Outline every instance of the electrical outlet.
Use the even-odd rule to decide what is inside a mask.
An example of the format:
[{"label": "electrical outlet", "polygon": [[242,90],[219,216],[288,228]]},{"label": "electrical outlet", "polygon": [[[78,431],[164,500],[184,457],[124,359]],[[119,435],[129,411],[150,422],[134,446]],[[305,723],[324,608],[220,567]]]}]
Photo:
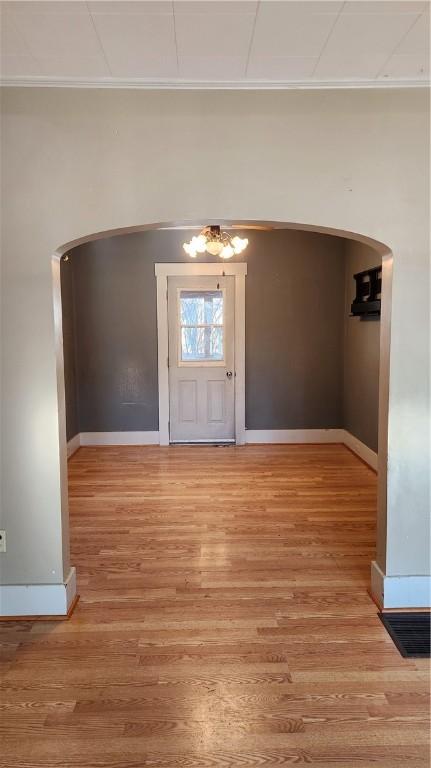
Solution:
[{"label": "electrical outlet", "polygon": [[6,552],[6,531],[4,530],[0,530],[0,552]]}]

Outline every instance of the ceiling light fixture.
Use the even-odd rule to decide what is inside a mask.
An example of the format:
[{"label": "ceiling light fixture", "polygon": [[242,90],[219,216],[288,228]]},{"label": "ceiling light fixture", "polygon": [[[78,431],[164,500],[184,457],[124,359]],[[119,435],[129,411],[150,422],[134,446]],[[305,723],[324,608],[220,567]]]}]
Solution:
[{"label": "ceiling light fixture", "polygon": [[206,251],[213,256],[218,256],[224,260],[229,259],[235,255],[239,254],[248,246],[248,239],[236,236],[232,237],[227,232],[221,231],[220,226],[217,225],[213,226],[208,226],[203,229],[198,236],[194,236],[190,241],[183,244],[183,249],[190,257],[195,258],[198,253],[203,253]]}]

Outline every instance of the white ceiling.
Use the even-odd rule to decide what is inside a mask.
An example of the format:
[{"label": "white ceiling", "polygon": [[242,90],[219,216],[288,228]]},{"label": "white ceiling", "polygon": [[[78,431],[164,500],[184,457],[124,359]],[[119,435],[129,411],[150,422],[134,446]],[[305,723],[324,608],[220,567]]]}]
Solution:
[{"label": "white ceiling", "polygon": [[1,1],[1,75],[4,83],[86,85],[194,86],[199,87],[286,87],[414,85],[425,84],[429,79],[429,2],[383,0],[347,2],[271,0],[214,0],[207,2],[181,0],[146,2],[135,1],[47,2]]}]

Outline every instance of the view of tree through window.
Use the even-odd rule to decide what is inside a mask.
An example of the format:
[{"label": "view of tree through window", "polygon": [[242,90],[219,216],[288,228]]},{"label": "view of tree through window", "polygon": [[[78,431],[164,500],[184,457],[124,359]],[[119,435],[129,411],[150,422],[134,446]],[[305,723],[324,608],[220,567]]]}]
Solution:
[{"label": "view of tree through window", "polygon": [[181,353],[181,360],[185,362],[208,361],[222,361],[224,356],[223,345],[223,293],[220,289],[213,291],[181,291],[180,296]]}]

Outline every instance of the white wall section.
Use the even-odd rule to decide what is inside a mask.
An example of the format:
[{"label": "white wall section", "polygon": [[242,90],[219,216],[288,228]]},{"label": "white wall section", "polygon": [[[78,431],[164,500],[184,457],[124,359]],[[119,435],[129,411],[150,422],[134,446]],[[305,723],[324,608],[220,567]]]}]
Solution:
[{"label": "white wall section", "polygon": [[1,557],[3,584],[58,583],[67,546],[67,531],[62,523],[62,508],[54,318],[52,296],[51,255],[62,245],[98,232],[167,221],[278,221],[356,233],[385,243],[394,255],[389,406],[386,575],[425,575],[429,573],[429,249],[428,210],[429,95],[426,90],[287,92],[165,92],[7,88],[3,92],[2,131],[3,232],[2,329],[2,526],[8,531],[8,552]]},{"label": "white wall section", "polygon": [[76,577],[75,568],[71,568],[69,573],[64,582],[57,584],[38,584],[0,585],[0,617],[27,616],[53,616],[66,617],[76,595]]}]

